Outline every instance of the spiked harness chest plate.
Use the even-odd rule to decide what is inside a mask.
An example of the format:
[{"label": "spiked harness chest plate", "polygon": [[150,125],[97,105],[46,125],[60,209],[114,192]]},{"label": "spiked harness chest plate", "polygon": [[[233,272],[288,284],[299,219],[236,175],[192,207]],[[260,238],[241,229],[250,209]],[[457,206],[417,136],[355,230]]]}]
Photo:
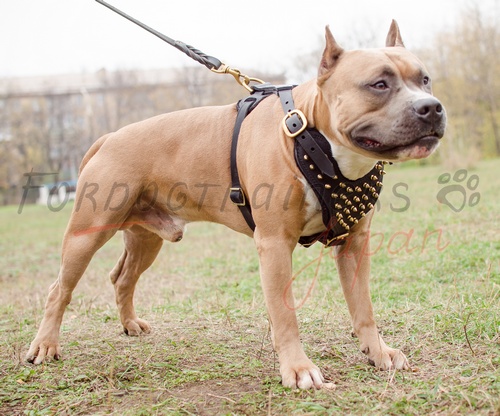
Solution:
[{"label": "spiked harness chest plate", "polygon": [[299,243],[307,248],[318,241],[328,246],[343,244],[348,236],[350,231],[374,206],[381,190],[384,171],[382,162],[376,163],[373,169],[363,177],[355,180],[351,180],[343,176],[336,161],[331,152],[331,147],[327,139],[316,129],[307,128],[307,120],[300,110],[295,109],[292,94],[293,86],[276,86],[268,84],[255,86],[252,95],[239,101],[237,107],[238,113],[233,134],[231,153],[231,176],[232,182],[230,196],[231,200],[239,207],[249,227],[254,231],[255,225],[251,212],[251,208],[239,181],[236,159],[238,138],[241,125],[246,116],[264,99],[273,94],[279,95],[285,114],[283,121],[284,132],[295,141],[294,150],[295,161],[301,172],[314,192],[321,205],[322,219],[327,230],[313,235],[300,237]]}]

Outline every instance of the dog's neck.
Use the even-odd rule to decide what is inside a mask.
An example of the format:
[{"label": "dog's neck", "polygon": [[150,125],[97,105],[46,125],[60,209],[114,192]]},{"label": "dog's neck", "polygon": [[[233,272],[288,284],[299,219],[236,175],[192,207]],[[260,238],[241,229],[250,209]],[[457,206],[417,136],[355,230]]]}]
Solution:
[{"label": "dog's neck", "polygon": [[358,154],[343,146],[337,144],[325,136],[330,143],[332,150],[332,154],[336,161],[343,175],[348,179],[355,180],[365,176],[368,172],[372,170],[377,161],[362,155]]}]

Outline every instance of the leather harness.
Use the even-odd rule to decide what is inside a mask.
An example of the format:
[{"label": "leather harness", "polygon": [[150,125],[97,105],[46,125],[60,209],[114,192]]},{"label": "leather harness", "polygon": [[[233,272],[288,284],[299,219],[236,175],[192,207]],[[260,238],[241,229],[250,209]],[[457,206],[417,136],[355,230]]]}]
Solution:
[{"label": "leather harness", "polygon": [[333,155],[328,141],[317,129],[307,128],[307,121],[303,113],[295,108],[292,93],[293,85],[275,86],[267,83],[254,86],[252,94],[238,102],[237,107],[238,112],[232,137],[231,156],[231,179],[230,198],[239,208],[249,227],[254,231],[256,227],[252,216],[251,207],[240,182],[237,165],[237,148],[239,133],[244,119],[262,100],[274,94],[279,97],[284,111],[283,127],[287,136],[295,139],[294,154],[297,165],[320,202],[323,222],[327,229],[323,232],[308,236],[300,236],[299,243],[307,248],[318,241],[328,247],[343,244],[349,235],[350,229],[358,223],[374,206],[381,190],[384,171],[382,162],[378,162],[368,174],[356,180],[351,180],[343,176]]}]

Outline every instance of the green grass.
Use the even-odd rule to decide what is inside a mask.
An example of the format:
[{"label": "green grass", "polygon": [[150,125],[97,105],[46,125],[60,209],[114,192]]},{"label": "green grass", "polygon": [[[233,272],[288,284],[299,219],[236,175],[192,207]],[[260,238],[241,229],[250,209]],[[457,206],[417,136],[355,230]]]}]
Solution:
[{"label": "green grass", "polygon": [[[269,328],[258,276],[258,261],[252,240],[212,224],[190,224],[186,237],[180,244],[166,244],[154,265],[140,279],[135,301],[139,315],[153,324],[152,334],[136,338],[123,336],[108,275],[122,251],[119,234],[98,252],[75,292],[62,324],[61,339],[64,359],[37,367],[25,363],[23,359],[41,318],[48,287],[57,276],[62,234],[69,215],[69,208],[55,214],[41,206],[25,206],[22,214],[17,214],[17,207],[0,207],[0,414],[53,415],[153,415],[220,415],[288,414],[307,415],[500,415],[500,191],[499,160],[481,162],[469,175],[479,175],[480,204],[456,213],[435,199],[442,186],[436,180],[445,170],[439,167],[388,167],[381,203],[372,227],[372,295],[378,322],[387,343],[402,349],[408,356],[414,371],[382,372],[370,367],[350,333],[350,321],[330,251],[324,251],[316,282],[315,269],[322,247],[297,248],[294,258],[295,271],[307,266],[294,283],[295,297],[305,302],[298,312],[305,350],[337,388],[331,391],[295,391],[281,387],[277,360],[270,343]],[[393,186],[404,182],[408,187],[396,186],[396,191],[405,195],[411,203],[404,212],[394,212],[408,203],[393,193]]]}]

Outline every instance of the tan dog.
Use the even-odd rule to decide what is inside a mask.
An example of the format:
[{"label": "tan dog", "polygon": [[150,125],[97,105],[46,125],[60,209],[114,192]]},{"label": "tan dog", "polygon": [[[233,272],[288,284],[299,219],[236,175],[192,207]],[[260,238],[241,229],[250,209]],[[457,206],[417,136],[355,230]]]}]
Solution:
[{"label": "tan dog", "polygon": [[[40,365],[46,358],[60,358],[59,331],[64,311],[78,282],[95,252],[120,229],[124,231],[125,250],[111,274],[122,324],[128,336],[150,332],[150,325],[136,315],[133,304],[134,289],[140,276],[153,262],[165,240],[176,242],[182,238],[185,224],[194,221],[209,221],[223,224],[234,230],[254,238],[259,255],[261,280],[273,332],[273,343],[278,354],[283,386],[295,388],[321,388],[324,380],[319,368],[309,360],[302,349],[290,285],[292,274],[292,253],[300,237],[320,232],[325,229],[318,206],[294,160],[294,140],[286,136],[280,126],[284,115],[278,97],[271,96],[258,105],[242,124],[238,150],[238,165],[242,186],[251,201],[256,230],[251,231],[238,208],[227,199],[230,182],[229,156],[236,113],[235,105],[191,109],[162,115],[123,128],[99,139],[90,149],[82,162],[75,206],[63,240],[61,269],[57,281],[51,286],[40,328],[27,354],[27,360]],[[434,151],[444,133],[445,113],[440,103],[431,94],[430,80],[422,63],[403,46],[397,25],[394,21],[387,37],[387,47],[379,49],[344,51],[326,28],[326,44],[317,79],[292,90],[296,107],[304,113],[309,123],[327,138],[344,177],[355,179],[367,174],[378,160],[398,161],[426,157]],[[388,347],[378,333],[369,292],[370,257],[360,254],[366,243],[372,211],[351,230],[348,243],[335,247],[338,269],[354,330],[369,361],[381,369],[407,369],[409,363],[401,351]],[[262,184],[272,184],[272,198],[265,192],[259,192]]]}]

